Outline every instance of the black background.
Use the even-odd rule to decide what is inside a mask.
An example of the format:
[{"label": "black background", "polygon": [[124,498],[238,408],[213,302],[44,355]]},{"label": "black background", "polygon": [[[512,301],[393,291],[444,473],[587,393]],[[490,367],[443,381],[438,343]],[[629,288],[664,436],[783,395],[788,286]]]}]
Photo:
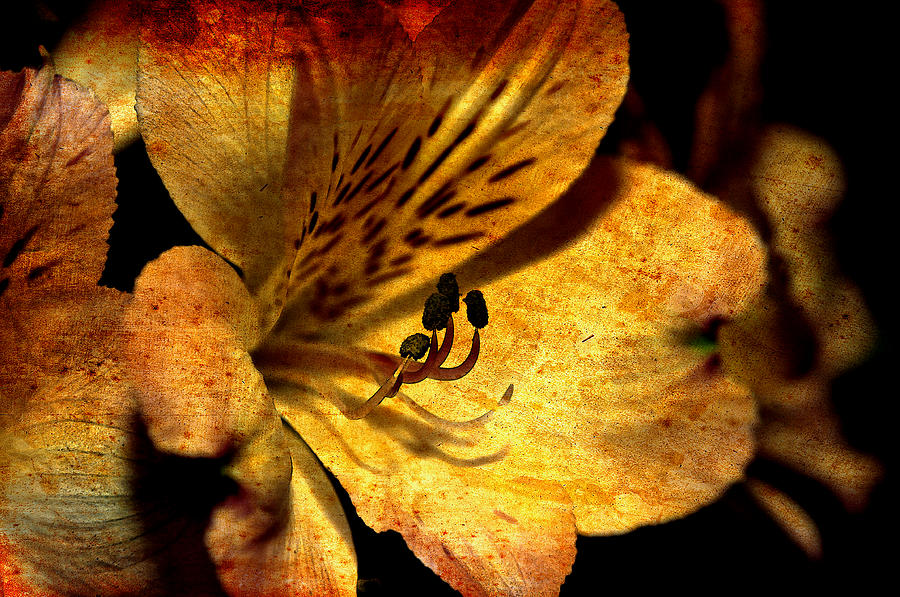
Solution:
[{"label": "black background", "polygon": [[[894,297],[887,289],[897,276],[894,221],[888,214],[898,194],[892,178],[897,170],[896,99],[887,82],[896,77],[895,32],[887,30],[890,21],[869,2],[825,8],[830,3],[773,1],[767,4],[768,49],[764,69],[764,116],[768,121],[792,123],[827,139],[837,150],[848,172],[848,195],[831,223],[842,268],[859,284],[882,332],[876,351],[867,362],[836,380],[833,398],[851,444],[876,456],[889,470],[864,513],[849,515],[823,486],[774,463],[755,459],[748,472],[785,490],[815,518],[823,535],[825,557],[812,563],[758,507],[741,484],[732,487],[721,500],[684,519],[613,538],[580,538],[574,570],[562,589],[562,595],[588,595],[615,592],[672,592],[814,591],[844,588],[858,591],[886,579],[896,518],[891,507],[898,499],[892,445],[897,418],[896,393],[887,375],[893,370]],[[681,2],[620,1],[631,35],[633,81],[673,149],[675,165],[684,165],[691,138],[694,102],[712,68],[720,62],[728,43],[715,1]],[[128,291],[142,264],[172,245],[201,243],[174,207],[139,144],[116,156],[119,170],[119,205],[110,239],[111,250],[104,282]],[[456,594],[411,554],[397,533],[375,534],[361,523],[344,493],[359,558],[360,595],[451,595]],[[51,21],[36,2],[1,11],[0,68],[9,69],[40,65],[37,44],[51,48],[67,26],[83,9],[84,2],[45,1],[59,20]]]}]

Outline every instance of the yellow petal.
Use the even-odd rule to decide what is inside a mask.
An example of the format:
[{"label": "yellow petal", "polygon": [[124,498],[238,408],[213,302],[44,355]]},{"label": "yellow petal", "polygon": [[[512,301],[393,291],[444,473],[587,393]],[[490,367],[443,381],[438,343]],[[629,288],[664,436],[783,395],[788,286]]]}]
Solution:
[{"label": "yellow petal", "polygon": [[148,434],[157,449],[185,456],[227,457],[226,474],[238,484],[238,492],[215,507],[205,539],[224,587],[232,595],[352,594],[356,581],[355,562],[349,529],[336,495],[313,457],[286,433],[260,376],[246,351],[258,334],[256,306],[235,271],[216,255],[200,247],[177,247],[147,266],[135,284],[135,295],[126,315],[126,328],[130,336],[126,356]]},{"label": "yellow petal", "polygon": [[99,99],[108,107],[114,136],[114,149],[118,151],[138,139],[139,135],[135,103],[137,78],[138,34],[138,15],[136,2],[115,0],[98,0],[93,2],[81,20],[68,29],[52,53],[54,67],[58,73],[92,89]]},{"label": "yellow petal", "polygon": [[[372,308],[394,292],[431,279],[429,268],[445,268],[490,245],[562,193],[587,165],[623,94],[627,73],[627,39],[622,18],[612,3],[598,0],[577,3],[541,0],[512,8],[507,2],[459,2],[446,8],[417,37],[415,47],[393,15],[373,4],[336,3],[283,13],[240,2],[174,4],[150,11],[142,39],[138,108],[150,155],[179,207],[209,245],[243,269],[250,290],[272,302],[266,321],[280,310],[281,288],[289,276],[291,309],[284,322],[310,333],[353,307]],[[281,259],[286,244],[297,254],[290,268]]]},{"label": "yellow petal", "polygon": [[278,12],[277,3],[222,2],[172,2],[149,3],[143,13],[137,105],[142,134],[152,161],[177,206],[204,240],[224,257],[241,268],[248,288],[268,307],[260,313],[267,323],[275,320],[284,291],[285,269],[292,262],[295,228],[301,217],[298,196],[285,192],[283,173],[293,76],[293,41],[287,38],[286,15]]},{"label": "yellow petal", "polygon": [[[487,594],[522,577],[538,583],[541,559],[552,560],[572,528],[556,528],[558,540],[548,547],[529,533],[542,532],[538,527],[523,528],[518,544],[503,536],[461,540],[472,516],[486,517],[484,504],[473,497],[488,489],[520,504],[520,512],[538,518],[573,507],[574,522],[558,516],[554,524],[576,524],[579,532],[593,534],[615,533],[681,516],[713,500],[740,475],[752,452],[751,429],[755,413],[748,391],[721,376],[703,352],[687,344],[686,334],[717,318],[731,318],[759,290],[764,278],[764,256],[757,238],[745,222],[677,177],[647,166],[601,161],[563,202],[540,215],[535,225],[457,270],[462,291],[480,285],[488,302],[491,323],[481,332],[483,352],[474,371],[456,383],[428,381],[404,388],[399,399],[386,401],[364,420],[349,421],[340,412],[363,401],[389,373],[393,362],[368,351],[395,352],[400,340],[419,327],[418,316],[355,322],[342,339],[357,346],[357,355],[319,344],[265,345],[255,360],[274,389],[278,407],[348,490],[364,520],[376,528],[397,528],[419,552],[439,553],[438,544],[448,552],[431,566],[440,571],[462,557],[492,574],[478,579]],[[463,482],[468,490],[460,497],[422,504],[407,497],[440,495],[444,487]],[[457,315],[457,346],[447,361],[459,362],[470,336],[463,318]],[[444,418],[461,422],[493,409],[493,415],[464,425],[445,424],[420,412],[409,400]],[[490,565],[503,551],[519,563],[516,574]],[[570,215],[604,212],[592,225]],[[440,524],[416,522],[419,509],[440,520]],[[497,405],[509,384],[515,387],[510,403]],[[388,507],[384,495],[406,497]],[[540,580],[544,589],[559,579]],[[439,532],[456,533],[448,542]]]},{"label": "yellow petal", "polygon": [[[282,326],[310,336],[326,332],[321,322],[341,317],[344,322],[366,316],[399,291],[431,282],[441,272],[494,244],[564,192],[587,166],[623,95],[627,76],[627,37],[621,15],[612,3],[595,0],[584,2],[457,2],[445,8],[419,33],[411,50],[404,33],[349,24],[361,39],[356,44],[344,44],[337,30],[322,27],[324,62],[313,71],[334,74],[320,77],[319,101],[333,114],[333,122],[323,118],[316,145],[304,161],[315,173],[305,177],[307,195],[317,198],[304,224],[306,234],[291,277],[290,306]],[[373,33],[395,44],[396,50],[371,42]]]},{"label": "yellow petal", "polygon": [[189,578],[183,591],[209,591],[216,579],[203,571],[211,566],[200,541],[203,527],[180,515],[178,500],[160,480],[160,463],[144,437],[118,355],[119,321],[123,300],[119,293],[98,286],[107,247],[105,240],[114,206],[116,180],[111,155],[113,140],[106,109],[89,93],[45,70],[0,75],[0,194],[3,198],[0,232],[2,296],[0,326],[0,539],[4,546],[2,574],[13,574],[25,594],[115,594],[175,590],[165,577],[170,574]]}]

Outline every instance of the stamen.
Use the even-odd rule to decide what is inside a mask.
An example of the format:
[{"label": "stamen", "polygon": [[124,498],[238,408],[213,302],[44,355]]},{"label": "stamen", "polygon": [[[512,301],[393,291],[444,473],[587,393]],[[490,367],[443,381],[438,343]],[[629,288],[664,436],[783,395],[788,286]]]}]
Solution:
[{"label": "stamen", "polygon": [[[413,384],[428,379],[443,381],[453,381],[462,378],[474,368],[480,352],[480,329],[488,324],[488,313],[483,294],[476,290],[470,291],[463,300],[467,309],[467,318],[475,329],[469,353],[465,360],[456,367],[446,368],[441,366],[449,356],[454,339],[454,321],[451,314],[459,309],[459,288],[454,274],[449,273],[441,276],[438,285],[439,292],[431,295],[426,302],[422,317],[423,328],[432,331],[430,342],[425,334],[419,333],[413,334],[404,340],[400,348],[400,356],[405,359],[395,371],[363,405],[344,414],[349,419],[360,419],[368,415],[386,398],[396,396],[404,383]],[[420,416],[449,425],[468,425],[487,417],[490,412],[470,421],[455,422],[437,417],[407,398],[402,397]],[[412,359],[417,360],[425,356],[426,349],[428,356],[424,363],[413,369],[408,368]],[[512,391],[511,384],[498,407],[509,401]],[[438,329],[446,329],[443,340],[438,347],[437,334]]]},{"label": "stamen", "polygon": [[398,380],[399,384],[407,384],[416,383],[424,380],[435,365],[437,358],[438,352],[437,335],[436,331],[432,331],[431,343],[429,349],[428,356],[423,364],[417,368],[406,371]]},{"label": "stamen", "polygon": [[480,349],[480,340],[479,331],[476,327],[473,337],[469,355],[462,363],[455,367],[449,368],[437,367],[427,376],[431,379],[442,381],[452,381],[460,379],[471,371],[476,364]]},{"label": "stamen", "polygon": [[345,417],[351,420],[362,419],[372,412],[383,400],[389,396],[394,387],[399,381],[400,376],[402,375],[412,360],[412,356],[407,356],[397,368],[390,378],[384,382],[376,393],[371,396],[364,404],[357,408],[343,413]]},{"label": "stamen", "polygon": [[400,394],[400,399],[414,412],[426,421],[448,428],[453,428],[464,429],[481,427],[490,419],[497,409],[509,403],[513,393],[514,387],[511,383],[507,388],[504,394],[498,402],[496,407],[490,409],[481,415],[472,419],[461,421],[455,421],[441,417],[432,413],[416,402],[405,394]]}]

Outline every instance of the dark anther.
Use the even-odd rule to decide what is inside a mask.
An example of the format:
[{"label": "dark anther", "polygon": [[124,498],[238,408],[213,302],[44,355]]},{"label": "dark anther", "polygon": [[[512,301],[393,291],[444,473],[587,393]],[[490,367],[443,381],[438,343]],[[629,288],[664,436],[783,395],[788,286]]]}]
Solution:
[{"label": "dark anther", "polygon": [[[428,356],[423,364],[416,368],[408,367],[405,372],[401,375],[397,381],[396,386],[391,392],[390,396],[394,396],[399,389],[401,384],[408,384],[417,383],[427,378],[429,374],[435,366],[438,354],[437,333],[433,330],[431,339],[427,346],[429,347]],[[418,335],[424,336],[423,333]]]},{"label": "dark anther", "polygon": [[488,314],[485,300],[481,291],[473,290],[468,292],[463,301],[467,307],[467,317],[472,326],[477,329],[484,328],[488,323]]},{"label": "dark anther", "polygon": [[445,328],[451,312],[449,299],[441,293],[434,293],[426,300],[422,318],[423,327],[427,330],[432,331]]},{"label": "dark anther", "polygon": [[416,333],[407,337],[401,344],[399,353],[402,358],[411,357],[416,360],[421,359],[425,355],[428,350],[430,345],[430,341],[428,336],[422,333]]},{"label": "dark anther", "polygon": [[451,312],[455,313],[459,311],[459,296],[460,298],[459,286],[455,276],[453,273],[446,273],[440,276],[439,281],[437,285],[437,289],[439,293],[445,296],[449,299]]}]

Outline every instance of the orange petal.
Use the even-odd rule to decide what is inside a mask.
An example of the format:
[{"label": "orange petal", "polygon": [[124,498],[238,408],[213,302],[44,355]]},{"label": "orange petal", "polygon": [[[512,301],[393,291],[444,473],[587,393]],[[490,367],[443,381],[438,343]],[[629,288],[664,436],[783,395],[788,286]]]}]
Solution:
[{"label": "orange petal", "polygon": [[1,412],[13,418],[29,399],[33,378],[65,363],[69,352],[79,352],[79,343],[90,338],[91,321],[98,317],[94,303],[104,292],[96,286],[103,269],[107,247],[104,241],[112,224],[116,181],[112,158],[108,113],[90,94],[59,78],[48,68],[0,74],[0,194],[4,199],[0,211],[0,305],[6,315],[0,322],[0,385],[4,393]]},{"label": "orange petal", "polygon": [[261,377],[256,371],[246,350],[257,334],[255,305],[235,272],[221,259],[202,247],[175,247],[145,267],[135,284],[134,298],[126,313],[125,324],[130,334],[126,355],[136,387],[141,388],[139,399],[149,435],[159,449],[186,456],[220,457],[256,433],[261,420],[273,412]]},{"label": "orange petal", "polygon": [[[492,501],[475,499],[484,487],[520,504],[520,513],[539,518],[572,505],[576,520],[554,519],[559,540],[572,536],[570,523],[586,534],[615,533],[685,515],[711,501],[740,476],[752,452],[751,431],[755,413],[748,391],[725,378],[685,338],[712,319],[732,317],[761,288],[764,256],[757,238],[745,222],[676,176],[630,163],[603,162],[605,166],[589,172],[602,175],[577,190],[591,190],[543,213],[531,229],[456,271],[463,291],[477,284],[484,292],[492,318],[482,333],[482,354],[474,371],[456,383],[425,382],[402,390],[401,398],[386,402],[361,422],[348,420],[340,412],[363,401],[393,364],[390,357],[373,359],[367,349],[394,353],[398,341],[419,325],[414,317],[387,317],[354,323],[342,339],[358,346],[356,356],[321,344],[270,344],[256,353],[256,361],[272,386],[278,407],[348,490],[364,520],[376,528],[397,528],[418,552],[447,553],[431,566],[442,571],[463,557],[479,561],[481,591],[490,593],[523,577],[549,588],[558,578],[541,578],[540,561],[552,561],[561,544],[546,545],[534,535],[523,534],[517,544],[485,532],[461,541],[472,517],[488,517]],[[418,506],[409,496],[441,495],[445,487],[463,482],[468,492]],[[446,419],[461,421],[494,411],[479,421],[457,426],[423,416],[403,396]],[[583,214],[607,211],[585,230],[570,215],[580,199]],[[515,574],[489,565],[508,548],[519,565]],[[463,325],[456,324],[457,343],[449,363],[464,357]],[[572,230],[582,230],[578,239],[549,251],[548,241],[572,238]],[[497,403],[511,382],[515,388],[509,404]],[[436,522],[418,523],[417,511],[426,509]],[[471,590],[452,575],[444,577],[460,589]],[[388,507],[385,494],[405,498]]]},{"label": "orange petal", "polygon": [[286,434],[261,377],[245,349],[255,343],[258,335],[256,305],[234,270],[212,253],[200,247],[179,247],[168,251],[145,268],[135,285],[135,296],[125,316],[130,339],[126,354],[148,435],[157,449],[185,456],[227,457],[226,474],[237,483],[238,492],[214,508],[205,540],[225,589],[232,595],[351,594],[356,582],[355,561],[346,520],[336,496],[314,458]]},{"label": "orange petal", "polygon": [[285,192],[283,173],[286,152],[295,47],[284,21],[294,13],[278,13],[280,3],[149,2],[143,12],[137,104],[140,126],[151,159],[174,201],[193,227],[217,252],[242,269],[245,283],[266,308],[259,314],[270,324],[279,313],[285,286],[285,271],[293,260],[295,227],[301,219],[299,196]]},{"label": "orange petal", "polygon": [[211,590],[208,559],[199,542],[202,527],[179,515],[175,498],[164,484],[154,485],[161,465],[143,436],[118,354],[119,322],[123,299],[117,292],[98,286],[107,247],[105,240],[114,207],[116,181],[111,154],[113,141],[106,109],[89,93],[45,70],[0,74],[0,194],[4,199],[0,225],[0,252],[3,256],[0,336],[0,540],[5,551],[0,572],[12,575],[24,594],[115,594],[175,590],[165,576],[187,577],[182,589],[196,593]]}]

